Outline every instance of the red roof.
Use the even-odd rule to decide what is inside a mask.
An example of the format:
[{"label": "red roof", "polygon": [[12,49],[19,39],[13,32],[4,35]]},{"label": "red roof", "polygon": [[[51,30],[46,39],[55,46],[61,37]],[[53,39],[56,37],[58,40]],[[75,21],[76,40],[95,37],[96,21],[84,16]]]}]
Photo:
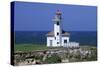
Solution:
[{"label": "red roof", "polygon": [[59,9],[58,9],[56,13],[57,15],[61,15],[61,13]]}]

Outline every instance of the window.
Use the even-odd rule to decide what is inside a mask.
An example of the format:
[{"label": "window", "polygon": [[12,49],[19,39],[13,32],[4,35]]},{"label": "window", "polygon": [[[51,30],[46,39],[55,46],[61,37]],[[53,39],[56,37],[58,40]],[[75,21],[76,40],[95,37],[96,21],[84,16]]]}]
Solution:
[{"label": "window", "polygon": [[59,35],[58,31],[57,34],[58,35]]},{"label": "window", "polygon": [[56,36],[55,39],[56,41]]},{"label": "window", "polygon": [[59,22],[57,22],[57,25],[59,25]]},{"label": "window", "polygon": [[64,40],[64,43],[67,43],[67,40]]},{"label": "window", "polygon": [[59,44],[59,42],[56,43]]}]

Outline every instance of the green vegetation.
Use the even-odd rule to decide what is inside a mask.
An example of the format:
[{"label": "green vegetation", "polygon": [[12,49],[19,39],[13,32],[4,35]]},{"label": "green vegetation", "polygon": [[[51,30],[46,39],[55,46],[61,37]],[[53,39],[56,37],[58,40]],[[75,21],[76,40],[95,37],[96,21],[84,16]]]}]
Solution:
[{"label": "green vegetation", "polygon": [[[19,51],[24,52],[28,52],[40,50],[55,49],[63,49],[63,47],[49,47],[49,48],[45,46],[47,45],[43,45],[31,44],[15,44],[14,48],[15,50],[15,52],[21,52]],[[79,46],[83,49],[94,50],[98,49],[96,47],[92,47],[91,45],[91,47],[87,46]]]},{"label": "green vegetation", "polygon": [[44,45],[40,45],[30,44],[15,44],[14,48],[15,50],[15,52],[21,51],[24,52],[28,52],[36,50],[46,50],[48,48]]},{"label": "green vegetation", "polygon": [[57,54],[53,54],[53,55],[50,56],[52,57],[47,57],[45,61],[45,63],[61,63],[61,59]]},{"label": "green vegetation", "polygon": [[32,44],[15,44],[14,46],[15,52],[29,52],[36,51],[40,50],[40,51],[44,50],[53,49],[63,49],[63,47],[48,47],[45,45]]},{"label": "green vegetation", "polygon": [[74,62],[89,61],[93,61],[97,60],[97,47],[91,46],[80,46],[80,48],[76,49],[65,48],[61,47],[48,47],[45,45],[28,44],[16,44],[15,47],[15,52],[18,52],[14,54],[15,58],[15,62],[16,61],[15,63],[16,65],[21,63],[19,62],[24,62],[22,63],[26,62],[30,63],[34,61],[36,61],[35,65],[36,64],[38,64],[36,63],[41,64],[54,63],[69,62]]}]

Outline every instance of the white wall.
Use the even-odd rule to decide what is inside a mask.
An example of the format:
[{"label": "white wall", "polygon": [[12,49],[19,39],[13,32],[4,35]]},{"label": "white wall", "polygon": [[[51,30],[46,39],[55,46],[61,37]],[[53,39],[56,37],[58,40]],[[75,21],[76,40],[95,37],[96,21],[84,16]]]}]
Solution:
[{"label": "white wall", "polygon": [[50,40],[52,40],[52,46],[55,46],[53,47],[57,46],[55,43],[54,37],[47,37],[47,47],[50,47]]},{"label": "white wall", "polygon": [[64,41],[66,38],[68,44],[70,38],[68,37],[62,37],[62,46],[64,46]]},{"label": "white wall", "polygon": [[[55,22],[54,27],[54,36],[56,37],[55,44],[58,46],[60,46],[61,40],[60,36],[61,38],[61,32],[60,25],[57,25]],[[57,32],[59,32],[59,35],[57,35]],[[59,42],[59,44],[56,43]]]}]

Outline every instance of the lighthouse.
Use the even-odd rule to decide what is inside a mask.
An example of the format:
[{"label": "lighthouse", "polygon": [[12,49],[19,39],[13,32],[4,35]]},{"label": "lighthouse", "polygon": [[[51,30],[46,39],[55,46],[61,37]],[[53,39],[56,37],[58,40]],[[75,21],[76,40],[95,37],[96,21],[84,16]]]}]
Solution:
[{"label": "lighthouse", "polygon": [[55,13],[55,15],[53,19],[52,18],[53,25],[54,23],[53,30],[54,31],[49,31],[51,32],[47,33],[47,47],[69,47],[67,48],[71,47],[69,48],[75,47],[79,47],[79,43],[75,42],[70,42],[70,34],[69,33],[64,31],[62,25],[63,24],[62,19],[62,12],[59,10],[58,9]]},{"label": "lighthouse", "polygon": [[55,42],[55,46],[62,46],[61,43],[61,30],[62,32],[61,27],[61,19],[62,19],[60,10],[57,10],[56,14],[53,20],[54,24],[54,36]]}]

